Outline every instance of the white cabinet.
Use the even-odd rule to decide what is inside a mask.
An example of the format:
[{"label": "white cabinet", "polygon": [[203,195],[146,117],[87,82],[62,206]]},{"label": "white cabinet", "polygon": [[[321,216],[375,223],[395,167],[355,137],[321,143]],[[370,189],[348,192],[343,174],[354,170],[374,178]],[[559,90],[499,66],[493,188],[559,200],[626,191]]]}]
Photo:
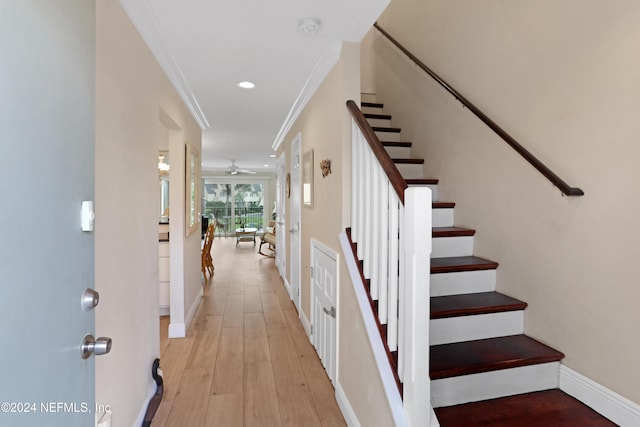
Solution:
[{"label": "white cabinet", "polygon": [[[159,240],[159,303],[160,315],[169,315],[170,305],[170,257],[169,240]],[[164,229],[165,224],[160,224],[160,236],[164,237]],[[168,223],[166,226],[168,236]]]}]

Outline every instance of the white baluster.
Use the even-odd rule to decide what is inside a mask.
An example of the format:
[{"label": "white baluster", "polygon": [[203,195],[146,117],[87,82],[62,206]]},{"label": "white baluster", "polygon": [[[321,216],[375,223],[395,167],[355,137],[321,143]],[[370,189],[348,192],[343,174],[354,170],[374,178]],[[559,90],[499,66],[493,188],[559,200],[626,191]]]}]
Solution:
[{"label": "white baluster", "polygon": [[371,241],[371,271],[370,292],[373,300],[379,300],[379,288],[380,284],[379,271],[379,252],[381,235],[380,230],[380,194],[379,183],[380,175],[384,172],[377,161],[372,165],[371,172],[371,191],[370,195],[372,207],[372,230],[370,235]]},{"label": "white baluster", "polygon": [[389,257],[388,253],[389,241],[389,181],[385,173],[381,173],[379,181],[380,203],[380,222],[379,229],[380,235],[379,262],[379,270],[380,286],[378,312],[378,316],[381,324],[387,324],[388,314],[388,292],[389,282],[388,271]]},{"label": "white baluster", "polygon": [[389,240],[388,254],[389,274],[389,287],[388,314],[387,341],[390,351],[396,351],[398,348],[398,307],[399,291],[398,287],[399,283],[399,273],[398,269],[399,261],[399,244],[398,240],[399,220],[399,201],[397,195],[389,183],[389,226],[388,230]]}]

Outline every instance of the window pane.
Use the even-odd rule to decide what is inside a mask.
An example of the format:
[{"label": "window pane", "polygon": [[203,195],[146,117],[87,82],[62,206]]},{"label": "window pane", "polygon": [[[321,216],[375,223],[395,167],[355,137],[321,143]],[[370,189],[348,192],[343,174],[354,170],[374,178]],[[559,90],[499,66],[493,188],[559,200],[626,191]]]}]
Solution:
[{"label": "window pane", "polygon": [[264,193],[262,184],[249,184],[237,183],[234,188],[235,216],[235,222],[236,228],[255,228],[259,231],[263,231],[264,211]]}]

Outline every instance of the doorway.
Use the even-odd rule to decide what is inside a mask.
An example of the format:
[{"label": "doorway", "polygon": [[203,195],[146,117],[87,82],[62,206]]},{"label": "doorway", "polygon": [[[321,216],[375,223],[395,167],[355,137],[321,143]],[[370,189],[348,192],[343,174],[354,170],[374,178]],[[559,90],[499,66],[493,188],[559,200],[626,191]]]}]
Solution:
[{"label": "doorway", "polygon": [[311,316],[314,333],[312,337],[312,342],[331,381],[334,382],[336,378],[336,343],[337,323],[338,255],[335,251],[312,238],[311,243],[311,278],[312,282],[311,291]]},{"label": "doorway", "polygon": [[239,179],[206,177],[204,181],[203,202],[203,214],[211,221],[216,220],[216,236],[221,237],[233,236],[237,228],[255,228],[257,233],[261,233],[268,222],[271,213],[268,207],[268,180],[259,178],[245,178]]}]

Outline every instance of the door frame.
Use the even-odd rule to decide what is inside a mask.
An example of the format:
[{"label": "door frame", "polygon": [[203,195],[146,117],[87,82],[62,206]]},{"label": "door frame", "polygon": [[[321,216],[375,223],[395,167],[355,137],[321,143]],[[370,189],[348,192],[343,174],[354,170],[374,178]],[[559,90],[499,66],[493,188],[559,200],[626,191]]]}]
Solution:
[{"label": "door frame", "polygon": [[[301,162],[301,148],[302,144],[300,131],[298,132],[291,143],[291,160],[290,207],[289,223],[290,241],[290,260],[289,264],[290,270],[289,284],[290,288],[290,296],[300,314],[301,290],[301,247],[302,197],[301,193],[302,183]],[[294,238],[297,234],[297,245],[294,245]]]},{"label": "door frame", "polygon": [[276,253],[275,264],[281,277],[284,281],[290,295],[290,287],[286,280],[286,245],[285,241],[286,223],[286,205],[287,196],[286,163],[286,156],[284,152],[276,161],[276,179],[277,183],[276,190]]}]

